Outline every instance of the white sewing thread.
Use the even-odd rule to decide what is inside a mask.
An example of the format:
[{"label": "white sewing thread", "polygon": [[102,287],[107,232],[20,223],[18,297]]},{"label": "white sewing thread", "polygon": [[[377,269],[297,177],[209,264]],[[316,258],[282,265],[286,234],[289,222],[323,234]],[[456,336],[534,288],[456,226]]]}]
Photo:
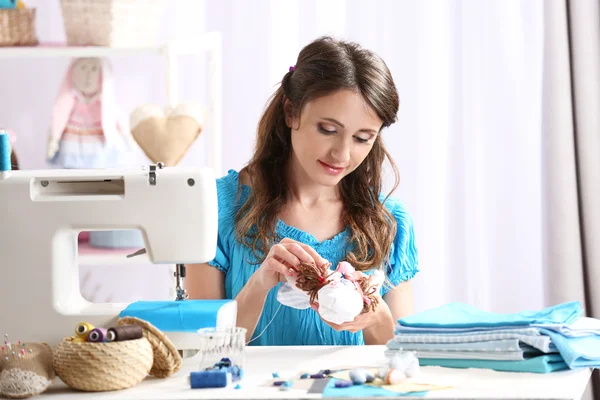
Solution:
[{"label": "white sewing thread", "polygon": [[269,326],[274,320],[277,315],[278,312],[282,305],[281,303],[280,303],[273,316],[269,322],[263,329],[260,334],[246,343],[246,345],[259,338],[266,330]]}]

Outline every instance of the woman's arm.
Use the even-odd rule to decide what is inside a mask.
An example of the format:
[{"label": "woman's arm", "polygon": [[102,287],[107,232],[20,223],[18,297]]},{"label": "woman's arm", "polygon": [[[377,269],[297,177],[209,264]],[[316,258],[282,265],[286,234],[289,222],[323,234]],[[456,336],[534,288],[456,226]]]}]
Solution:
[{"label": "woman's arm", "polygon": [[379,304],[376,311],[377,317],[374,323],[363,330],[365,344],[372,345],[385,344],[394,337],[394,329],[398,320],[413,313],[413,303],[412,284],[409,280],[401,283],[389,291],[383,296],[384,302]]},{"label": "woman's arm", "polygon": [[396,324],[398,320],[414,313],[414,302],[412,286],[412,281],[408,280],[400,283],[396,286],[388,291],[383,297],[389,308],[393,317],[394,325]]},{"label": "woman's arm", "polygon": [[[185,286],[190,299],[225,299],[225,274],[215,267],[208,264],[194,264],[186,266],[186,273]],[[262,289],[261,285],[257,284],[253,275],[235,299],[238,306],[236,326],[246,328],[246,342],[251,339],[263,310],[264,305],[268,292]]]}]

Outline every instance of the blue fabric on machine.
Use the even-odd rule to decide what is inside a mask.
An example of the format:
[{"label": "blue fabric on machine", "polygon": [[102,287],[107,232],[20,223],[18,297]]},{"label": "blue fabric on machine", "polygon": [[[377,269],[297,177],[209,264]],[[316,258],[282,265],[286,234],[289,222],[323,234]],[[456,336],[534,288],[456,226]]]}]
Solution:
[{"label": "blue fabric on machine", "polygon": [[462,368],[487,368],[506,371],[515,371],[544,373],[564,369],[586,367],[597,368],[600,364],[600,321],[590,318],[582,317],[583,311],[579,302],[567,302],[537,311],[526,311],[510,314],[501,314],[482,311],[472,306],[461,303],[453,303],[398,320],[394,338],[388,342],[388,353],[401,350],[415,350],[422,365],[433,365]]},{"label": "blue fabric on machine", "polygon": [[149,322],[162,331],[169,332],[196,332],[202,328],[211,328],[216,326],[218,312],[223,306],[232,300],[186,300],[184,301],[140,301],[132,303],[120,313],[120,317],[136,317]]}]

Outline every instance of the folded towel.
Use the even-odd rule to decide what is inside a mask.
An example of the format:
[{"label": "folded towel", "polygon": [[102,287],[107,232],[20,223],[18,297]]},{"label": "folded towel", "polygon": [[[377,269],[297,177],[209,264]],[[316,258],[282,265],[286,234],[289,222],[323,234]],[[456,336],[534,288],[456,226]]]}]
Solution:
[{"label": "folded towel", "polygon": [[456,302],[406,317],[397,321],[401,327],[440,328],[479,328],[530,326],[534,324],[554,324],[569,325],[578,319],[582,314],[582,308],[580,302],[569,302],[546,308],[539,311],[523,311],[518,313],[508,314],[492,313],[481,310],[467,304]]}]

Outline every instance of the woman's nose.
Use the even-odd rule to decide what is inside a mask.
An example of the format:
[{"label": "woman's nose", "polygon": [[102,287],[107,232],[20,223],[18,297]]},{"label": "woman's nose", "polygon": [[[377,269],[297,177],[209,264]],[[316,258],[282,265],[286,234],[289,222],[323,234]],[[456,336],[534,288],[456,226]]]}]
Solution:
[{"label": "woman's nose", "polygon": [[332,156],[338,163],[343,164],[347,163],[350,159],[350,149],[351,147],[347,140],[340,140],[333,147],[331,152]]}]

